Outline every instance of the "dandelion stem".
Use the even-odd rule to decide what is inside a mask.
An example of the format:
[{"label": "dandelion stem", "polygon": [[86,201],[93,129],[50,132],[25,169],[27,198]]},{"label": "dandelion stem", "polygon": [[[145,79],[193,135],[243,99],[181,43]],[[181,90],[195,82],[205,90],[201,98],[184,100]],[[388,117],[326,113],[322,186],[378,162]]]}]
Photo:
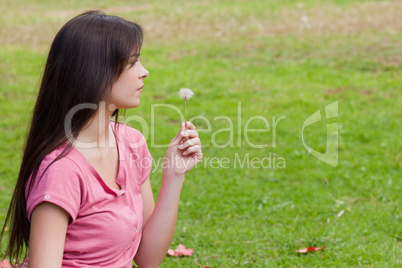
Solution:
[{"label": "dandelion stem", "polygon": [[184,114],[185,118],[185,130],[187,126],[186,121],[187,123],[186,118],[186,105],[187,101],[185,99],[185,110]]}]

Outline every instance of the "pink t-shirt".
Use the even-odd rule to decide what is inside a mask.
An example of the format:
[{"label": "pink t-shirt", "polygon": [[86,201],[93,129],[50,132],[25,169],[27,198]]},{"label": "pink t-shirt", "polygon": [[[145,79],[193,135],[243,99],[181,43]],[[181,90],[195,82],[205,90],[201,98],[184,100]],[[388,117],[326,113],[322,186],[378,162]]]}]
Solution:
[{"label": "pink t-shirt", "polygon": [[[145,139],[139,131],[122,124],[117,124],[115,135],[118,146],[119,158],[119,169],[116,183],[120,186],[120,190],[108,187],[98,173],[84,156],[77,150],[73,148],[66,156],[55,162],[43,173],[46,168],[63,150],[66,145],[62,145],[46,156],[40,166],[37,179],[43,174],[39,181],[35,182],[29,194],[26,190],[27,210],[27,216],[30,221],[32,211],[37,205],[43,202],[50,202],[62,208],[69,213],[71,218],[68,226],[66,235],[62,267],[92,267],[132,268],[132,261],[140,244],[143,222],[142,212],[143,206],[141,192],[141,186],[148,177],[152,166],[152,159],[147,147]],[[113,130],[115,124],[111,123]]]}]

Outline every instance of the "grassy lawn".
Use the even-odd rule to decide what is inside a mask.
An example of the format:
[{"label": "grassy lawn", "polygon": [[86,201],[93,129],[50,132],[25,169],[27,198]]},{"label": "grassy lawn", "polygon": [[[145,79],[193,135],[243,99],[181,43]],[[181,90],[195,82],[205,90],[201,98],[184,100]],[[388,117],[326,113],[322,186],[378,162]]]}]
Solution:
[{"label": "grassy lawn", "polygon": [[[185,109],[176,92],[183,87],[192,88],[196,96],[188,102],[189,116],[197,127],[204,146],[204,159],[188,176],[182,192],[173,249],[180,243],[195,250],[193,256],[181,258],[167,257],[160,267],[398,267],[402,265],[402,203],[400,196],[402,189],[401,163],[402,73],[402,1],[289,1],[122,1],[30,1],[29,5],[22,1],[4,0],[0,4],[0,128],[0,223],[4,221],[17,175],[25,135],[47,51],[56,32],[67,20],[85,10],[99,9],[139,22],[144,28],[146,36],[140,59],[149,72],[139,108],[127,111],[126,116],[138,115],[148,123],[145,127],[135,120],[129,123],[144,133],[155,162],[151,178],[155,199],[158,194],[163,171],[158,160],[165,155],[166,149],[160,146],[168,143],[179,130],[180,116],[167,104]],[[304,120],[320,109],[323,120],[305,128],[305,143],[319,152],[326,153],[326,124],[339,123],[339,161],[336,167],[325,164],[308,153],[301,140]],[[337,118],[325,119],[325,106],[338,100],[339,114]],[[326,247],[320,251],[300,255],[295,251],[309,246]],[[262,118],[269,122],[269,131],[253,132],[247,130],[267,128]],[[250,164],[253,158],[266,161],[261,164]],[[260,149],[253,145],[268,145]]]}]

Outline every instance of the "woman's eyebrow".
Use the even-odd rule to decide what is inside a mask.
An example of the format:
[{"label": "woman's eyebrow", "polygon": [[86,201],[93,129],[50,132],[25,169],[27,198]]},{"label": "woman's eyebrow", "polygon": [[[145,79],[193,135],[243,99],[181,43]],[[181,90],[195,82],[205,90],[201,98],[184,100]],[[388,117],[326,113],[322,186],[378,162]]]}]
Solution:
[{"label": "woman's eyebrow", "polygon": [[139,58],[140,57],[140,53],[135,53],[131,55],[130,58]]}]

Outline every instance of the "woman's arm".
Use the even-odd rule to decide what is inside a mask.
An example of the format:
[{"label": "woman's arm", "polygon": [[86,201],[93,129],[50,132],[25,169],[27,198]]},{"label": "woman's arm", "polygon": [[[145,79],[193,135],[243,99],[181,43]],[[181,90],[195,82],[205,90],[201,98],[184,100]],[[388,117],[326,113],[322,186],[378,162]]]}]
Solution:
[{"label": "woman's arm", "polygon": [[29,246],[29,255],[28,268],[52,268],[61,267],[62,263],[65,239],[69,218],[69,214],[63,209],[58,206],[48,202],[44,202],[40,204],[33,210],[31,218],[31,224]]},{"label": "woman's arm", "polygon": [[185,173],[192,169],[202,158],[201,147],[200,141],[194,126],[188,122],[188,130],[184,131],[184,124],[178,135],[174,138],[170,144],[165,160],[161,189],[155,207],[150,183],[148,178],[142,187],[142,194],[144,205],[144,225],[141,242],[135,257],[136,264],[141,268],[156,267],[162,262],[169,248],[173,238],[176,222],[180,196],[185,177]]},{"label": "woman's arm", "polygon": [[[169,178],[164,173],[161,189],[158,198],[157,203],[148,220],[144,219],[145,226],[144,226],[140,245],[135,258],[135,262],[140,268],[157,267],[163,260],[169,248],[173,238],[176,222],[179,201],[180,193],[184,178],[177,178],[177,183],[169,182],[171,180],[175,180],[175,178]],[[143,195],[148,196],[152,195],[151,187],[145,184],[143,187]],[[144,214],[147,213],[144,206]]]}]

